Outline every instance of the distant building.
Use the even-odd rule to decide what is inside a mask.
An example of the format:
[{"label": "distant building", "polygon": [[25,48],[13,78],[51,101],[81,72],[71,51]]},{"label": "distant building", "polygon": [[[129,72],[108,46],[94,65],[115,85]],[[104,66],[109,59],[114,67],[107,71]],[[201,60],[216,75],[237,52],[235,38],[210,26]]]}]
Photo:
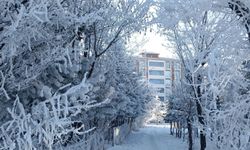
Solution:
[{"label": "distant building", "polygon": [[160,100],[164,101],[167,100],[168,95],[171,94],[174,87],[176,81],[180,80],[182,77],[182,68],[179,60],[176,59],[159,57],[159,53],[140,53],[140,54],[136,59],[136,72],[143,77],[144,77],[150,87],[154,88],[157,92],[156,93]]}]

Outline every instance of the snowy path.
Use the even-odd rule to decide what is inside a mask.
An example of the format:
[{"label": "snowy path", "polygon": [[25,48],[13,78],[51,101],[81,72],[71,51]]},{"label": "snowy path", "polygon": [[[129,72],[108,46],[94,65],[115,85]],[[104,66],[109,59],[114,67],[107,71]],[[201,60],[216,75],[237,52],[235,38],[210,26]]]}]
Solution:
[{"label": "snowy path", "polygon": [[174,137],[169,134],[169,127],[166,125],[149,125],[144,128],[140,129],[140,131],[131,133],[126,140],[122,145],[118,145],[107,150],[183,150],[187,149],[185,143],[180,139],[178,139]]}]

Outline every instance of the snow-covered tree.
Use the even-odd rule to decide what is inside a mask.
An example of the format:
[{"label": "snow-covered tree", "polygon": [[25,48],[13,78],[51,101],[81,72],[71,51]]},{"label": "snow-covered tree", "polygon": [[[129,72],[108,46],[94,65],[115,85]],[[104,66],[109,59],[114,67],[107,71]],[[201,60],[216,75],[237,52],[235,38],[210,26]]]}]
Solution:
[{"label": "snow-covered tree", "polygon": [[[241,26],[240,21],[233,15],[228,13],[230,9],[228,3],[219,3],[204,0],[200,1],[195,0],[189,1],[179,1],[177,2],[169,0],[161,5],[159,11],[159,16],[161,16],[160,25],[164,29],[163,33],[172,41],[176,48],[176,51],[180,58],[184,67],[185,82],[193,91],[193,100],[195,101],[198,121],[201,132],[200,137],[201,150],[206,149],[206,138],[212,138],[213,141],[223,141],[218,148],[235,149],[246,149],[248,136],[242,134],[239,129],[249,123],[241,123],[236,127],[235,125],[233,128],[224,127],[218,124],[229,125],[229,121],[232,117],[234,113],[230,108],[238,108],[240,101],[247,104],[247,94],[241,95],[239,92],[241,88],[244,89],[250,83],[246,81],[241,70],[244,68],[242,63],[249,59],[247,40],[244,28],[245,26]],[[249,110],[249,105],[245,105],[244,109],[237,113],[239,115],[234,119],[244,120],[247,108]],[[224,114],[228,114],[221,118],[229,119],[227,123],[218,118]],[[212,134],[217,133],[217,138],[208,136],[212,128]],[[233,130],[233,133],[225,135],[221,134]],[[218,7],[222,4],[227,4],[227,7]],[[232,142],[232,144],[224,144],[224,142],[228,141]],[[237,136],[234,132],[240,132]],[[215,123],[217,119],[221,120]],[[219,133],[214,130],[220,130]],[[161,18],[167,18],[165,20]]]},{"label": "snow-covered tree", "polygon": [[146,119],[145,122],[148,123],[161,123],[165,122],[164,117],[165,119],[167,108],[168,103],[167,105],[167,103],[162,101],[158,98],[157,97],[155,98],[151,101],[150,101],[149,105],[150,107],[148,112],[148,116],[144,119]]},{"label": "snow-covered tree", "polygon": [[[195,102],[193,98],[194,97],[192,89],[182,81],[177,84],[176,84],[172,93],[169,97],[169,105],[168,112],[165,118],[166,121],[170,123],[171,127],[170,130],[170,134],[174,135],[174,131],[173,126],[178,123],[178,128],[179,134],[176,130],[176,133],[177,137],[182,137],[181,133],[182,131],[180,130],[188,128],[188,134],[189,150],[192,150],[193,144],[193,127],[195,116],[197,115],[195,109]],[[184,139],[185,135],[185,130],[184,130],[183,137]]]},{"label": "snow-covered tree", "polygon": [[[52,149],[57,145],[66,145],[79,140],[86,140],[86,133],[94,130],[98,132],[104,128],[110,128],[109,123],[116,119],[119,115],[135,118],[144,113],[145,104],[149,101],[146,87],[144,88],[136,75],[131,74],[132,69],[126,68],[126,64],[127,58],[123,58],[123,61],[119,60],[121,55],[125,55],[123,41],[130,38],[130,35],[134,32],[144,30],[150,20],[149,9],[154,1],[148,0],[139,1],[135,0],[124,1],[120,0],[31,0],[14,1],[2,0],[0,6],[0,107],[2,111],[0,117],[1,132],[0,133],[1,145],[3,149],[21,149],[46,148]],[[116,82],[107,82],[107,80],[116,79]],[[94,136],[100,138],[104,135],[96,134]],[[106,114],[100,111],[107,109]],[[119,74],[117,70],[123,70]],[[9,113],[5,108],[9,107]],[[125,79],[123,74],[127,75]],[[121,81],[117,84],[118,79]],[[108,70],[101,70],[105,68]]]},{"label": "snow-covered tree", "polygon": [[[110,0],[104,1],[84,1],[80,0],[70,1],[33,1],[26,0],[22,1],[2,1],[1,6],[1,59],[2,81],[1,96],[5,99],[13,99],[18,92],[23,93],[26,88],[34,87],[32,95],[37,95],[42,87],[37,87],[37,85],[45,84],[46,89],[50,88],[54,92],[63,85],[61,82],[66,82],[62,76],[70,76],[72,81],[78,71],[83,76],[81,68],[89,72],[88,77],[92,74],[93,67],[96,60],[102,55],[117,41],[122,38],[128,37],[131,32],[144,29],[148,14],[148,10],[151,5],[151,1],[146,0],[141,2],[133,1],[114,1]],[[55,83],[42,83],[47,81],[47,76],[54,76],[58,81]],[[87,61],[82,56],[86,56],[91,55]],[[31,92],[30,89],[25,95]]]}]

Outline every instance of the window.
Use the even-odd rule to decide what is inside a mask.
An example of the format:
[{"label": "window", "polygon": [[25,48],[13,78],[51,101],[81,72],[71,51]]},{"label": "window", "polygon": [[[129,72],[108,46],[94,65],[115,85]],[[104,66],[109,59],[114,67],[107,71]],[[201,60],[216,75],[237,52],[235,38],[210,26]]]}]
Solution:
[{"label": "window", "polygon": [[171,84],[171,80],[170,79],[166,79],[166,85],[170,86]]},{"label": "window", "polygon": [[177,80],[180,80],[180,71],[175,71],[174,75],[176,76],[174,77],[176,81]]},{"label": "window", "polygon": [[145,67],[145,61],[139,61],[139,66],[141,67]]},{"label": "window", "polygon": [[172,71],[168,70],[166,72],[166,78],[171,79],[171,72]]},{"label": "window", "polygon": [[166,62],[166,70],[170,70],[171,68],[170,62]]},{"label": "window", "polygon": [[164,76],[164,71],[156,70],[149,70],[149,75],[155,75]]},{"label": "window", "polygon": [[154,84],[164,84],[164,79],[149,79],[149,83]]},{"label": "window", "polygon": [[160,96],[158,97],[160,101],[164,101],[164,97],[162,96]]},{"label": "window", "polygon": [[157,92],[162,93],[164,93],[164,88],[159,88],[158,87]]},{"label": "window", "polygon": [[176,69],[180,70],[181,68],[180,63],[175,62],[174,65],[174,69]]},{"label": "window", "polygon": [[158,67],[164,67],[164,62],[156,62],[150,61],[149,64],[149,66]]}]

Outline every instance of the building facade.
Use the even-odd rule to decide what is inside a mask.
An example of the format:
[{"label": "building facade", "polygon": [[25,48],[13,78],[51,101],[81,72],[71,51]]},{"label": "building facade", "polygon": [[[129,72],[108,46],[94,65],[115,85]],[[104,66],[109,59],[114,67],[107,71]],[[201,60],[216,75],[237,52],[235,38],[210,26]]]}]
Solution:
[{"label": "building facade", "polygon": [[159,57],[159,53],[141,53],[136,59],[136,72],[143,77],[144,77],[148,84],[148,86],[152,87],[156,92],[156,97],[157,95],[159,99],[163,101],[167,100],[168,96],[171,94],[175,84],[178,81],[182,78],[182,68],[179,60],[175,59]]}]

